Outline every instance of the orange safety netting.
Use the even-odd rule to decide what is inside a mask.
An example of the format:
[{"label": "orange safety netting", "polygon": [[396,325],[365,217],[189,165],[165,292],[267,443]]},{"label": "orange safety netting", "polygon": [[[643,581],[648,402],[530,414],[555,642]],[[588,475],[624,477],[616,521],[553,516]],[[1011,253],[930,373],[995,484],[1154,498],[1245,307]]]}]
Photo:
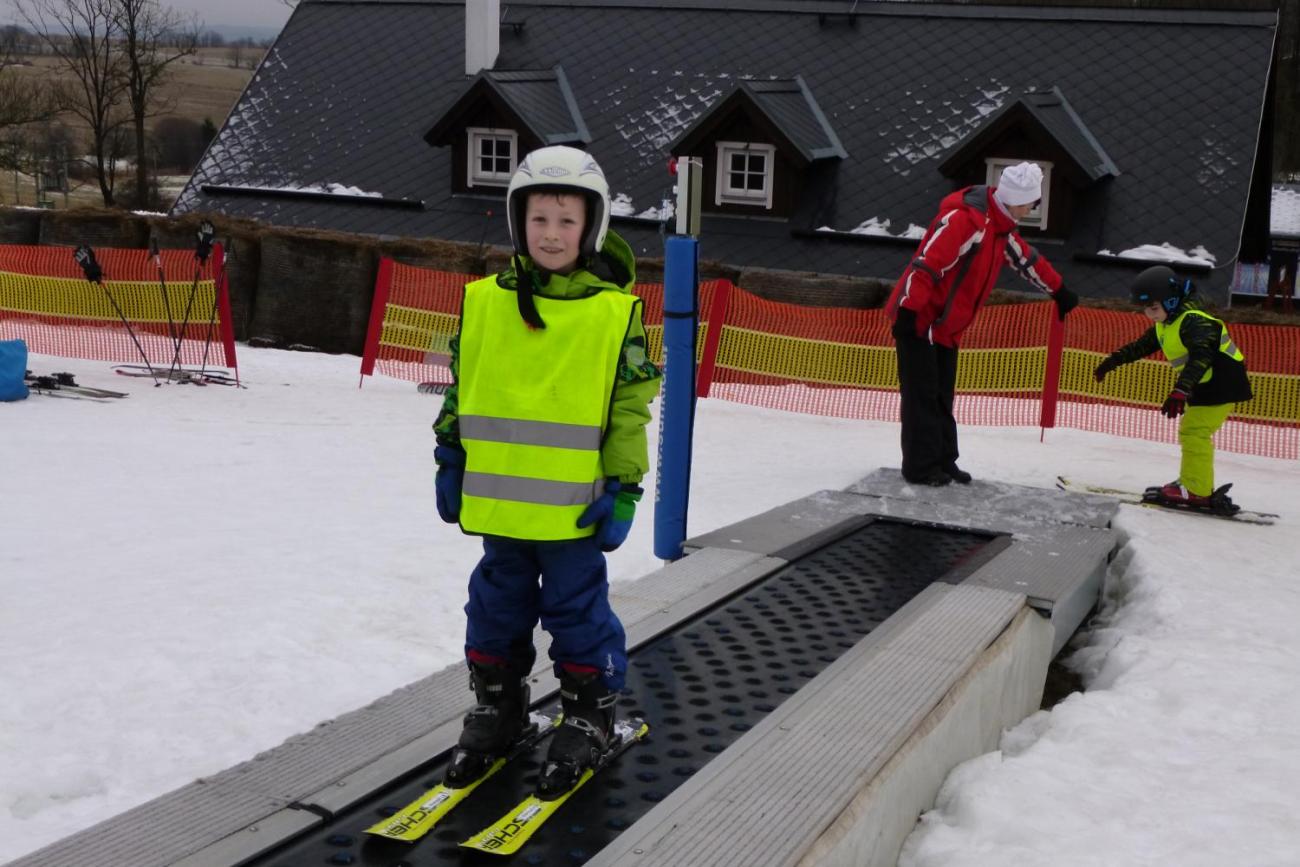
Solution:
[{"label": "orange safety netting", "polygon": [[206,263],[200,266],[192,252],[183,250],[160,250],[158,264],[147,249],[99,249],[94,252],[103,272],[102,284],[91,283],[74,260],[72,247],[0,245],[0,339],[23,339],[32,353],[115,362],[142,362],[141,350],[151,364],[166,369],[179,354],[179,363],[236,366],[233,334],[220,247],[217,243]]},{"label": "orange safety netting", "polygon": [[[1142,315],[1078,307],[1052,341],[1055,305],[1045,302],[985,307],[964,335],[959,359],[954,413],[962,425],[1021,426],[1058,425],[1156,441],[1176,442],[1177,424],[1156,412],[1173,384],[1172,368],[1162,360],[1146,360],[1112,372],[1103,385],[1095,382],[1091,373],[1104,354],[1137,337],[1149,323]],[[699,285],[698,394],[770,408],[836,417],[896,421],[899,409],[896,357],[885,311],[801,306],[762,299],[720,279]],[[362,374],[378,369],[392,377],[448,384],[447,343],[456,330],[463,285],[474,278],[383,261]],[[1215,440],[1226,450],[1289,458],[1300,457],[1300,347],[1291,328],[1234,324],[1229,330],[1245,354],[1256,398],[1236,409]],[[636,292],[644,300],[649,356],[662,361],[663,285],[637,283]],[[1049,370],[1059,370],[1058,388],[1044,388]]]},{"label": "orange safety netting", "polygon": [[[1177,442],[1177,422],[1163,417],[1157,410],[1175,383],[1174,369],[1158,354],[1110,372],[1100,385],[1093,377],[1094,368],[1107,354],[1140,336],[1151,324],[1143,314],[1079,308],[1070,314],[1062,356],[1057,423],[1065,426],[1163,442]],[[1288,327],[1229,323],[1229,333],[1245,357],[1254,396],[1253,400],[1237,405],[1215,438],[1216,446],[1229,451],[1290,459],[1300,456],[1300,332]]]}]

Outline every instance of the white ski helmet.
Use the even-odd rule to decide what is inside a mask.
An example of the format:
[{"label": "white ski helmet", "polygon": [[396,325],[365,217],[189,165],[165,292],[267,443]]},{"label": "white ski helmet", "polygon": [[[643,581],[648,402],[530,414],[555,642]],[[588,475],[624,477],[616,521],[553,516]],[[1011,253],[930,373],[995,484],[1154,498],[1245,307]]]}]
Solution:
[{"label": "white ski helmet", "polygon": [[575,192],[583,195],[587,203],[587,217],[580,246],[580,255],[590,258],[602,248],[607,234],[610,215],[608,183],[598,163],[590,153],[569,146],[558,145],[539,148],[526,155],[511,179],[507,193],[507,213],[508,227],[515,253],[528,255],[524,221],[528,192]]}]

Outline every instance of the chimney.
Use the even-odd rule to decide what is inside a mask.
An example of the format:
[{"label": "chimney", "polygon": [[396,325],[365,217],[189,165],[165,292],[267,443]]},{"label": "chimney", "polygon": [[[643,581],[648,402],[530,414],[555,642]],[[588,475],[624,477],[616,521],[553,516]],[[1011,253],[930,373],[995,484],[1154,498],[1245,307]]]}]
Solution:
[{"label": "chimney", "polygon": [[500,0],[465,0],[465,67],[467,76],[472,76],[484,69],[490,69],[495,65],[499,52]]}]

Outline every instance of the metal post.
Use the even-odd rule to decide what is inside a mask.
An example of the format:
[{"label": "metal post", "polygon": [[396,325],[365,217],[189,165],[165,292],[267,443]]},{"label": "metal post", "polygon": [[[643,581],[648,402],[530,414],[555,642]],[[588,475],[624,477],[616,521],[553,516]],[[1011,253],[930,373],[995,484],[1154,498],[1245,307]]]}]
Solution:
[{"label": "metal post", "polygon": [[682,546],[686,536],[695,400],[695,366],[698,319],[698,240],[692,235],[699,229],[699,161],[682,156],[675,165],[678,182],[677,225],[679,233],[668,237],[665,244],[664,329],[664,382],[660,416],[658,474],[656,490],[654,552],[662,560],[676,560],[683,555]]}]

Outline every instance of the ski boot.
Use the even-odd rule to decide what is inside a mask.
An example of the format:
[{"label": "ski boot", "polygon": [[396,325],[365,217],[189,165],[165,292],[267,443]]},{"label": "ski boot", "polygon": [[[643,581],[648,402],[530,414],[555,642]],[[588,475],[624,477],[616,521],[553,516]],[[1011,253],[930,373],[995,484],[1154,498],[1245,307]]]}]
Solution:
[{"label": "ski boot", "polygon": [[544,799],[555,798],[571,789],[580,779],[584,771],[599,764],[611,748],[614,735],[615,707],[618,694],[605,686],[597,671],[573,672],[564,669],[561,674],[561,691],[563,722],[553,737],[538,781],[537,794]]},{"label": "ski boot", "polygon": [[496,759],[506,754],[515,743],[529,734],[529,688],[524,674],[508,664],[492,664],[470,661],[470,687],[475,692],[478,704],[465,715],[463,729],[449,761],[444,781],[447,786],[455,788],[467,785],[478,779]]},{"label": "ski boot", "polygon": [[1209,508],[1210,497],[1192,494],[1176,479],[1175,481],[1153,489],[1148,488],[1148,492],[1156,491],[1157,502],[1164,505],[1197,509]]}]

